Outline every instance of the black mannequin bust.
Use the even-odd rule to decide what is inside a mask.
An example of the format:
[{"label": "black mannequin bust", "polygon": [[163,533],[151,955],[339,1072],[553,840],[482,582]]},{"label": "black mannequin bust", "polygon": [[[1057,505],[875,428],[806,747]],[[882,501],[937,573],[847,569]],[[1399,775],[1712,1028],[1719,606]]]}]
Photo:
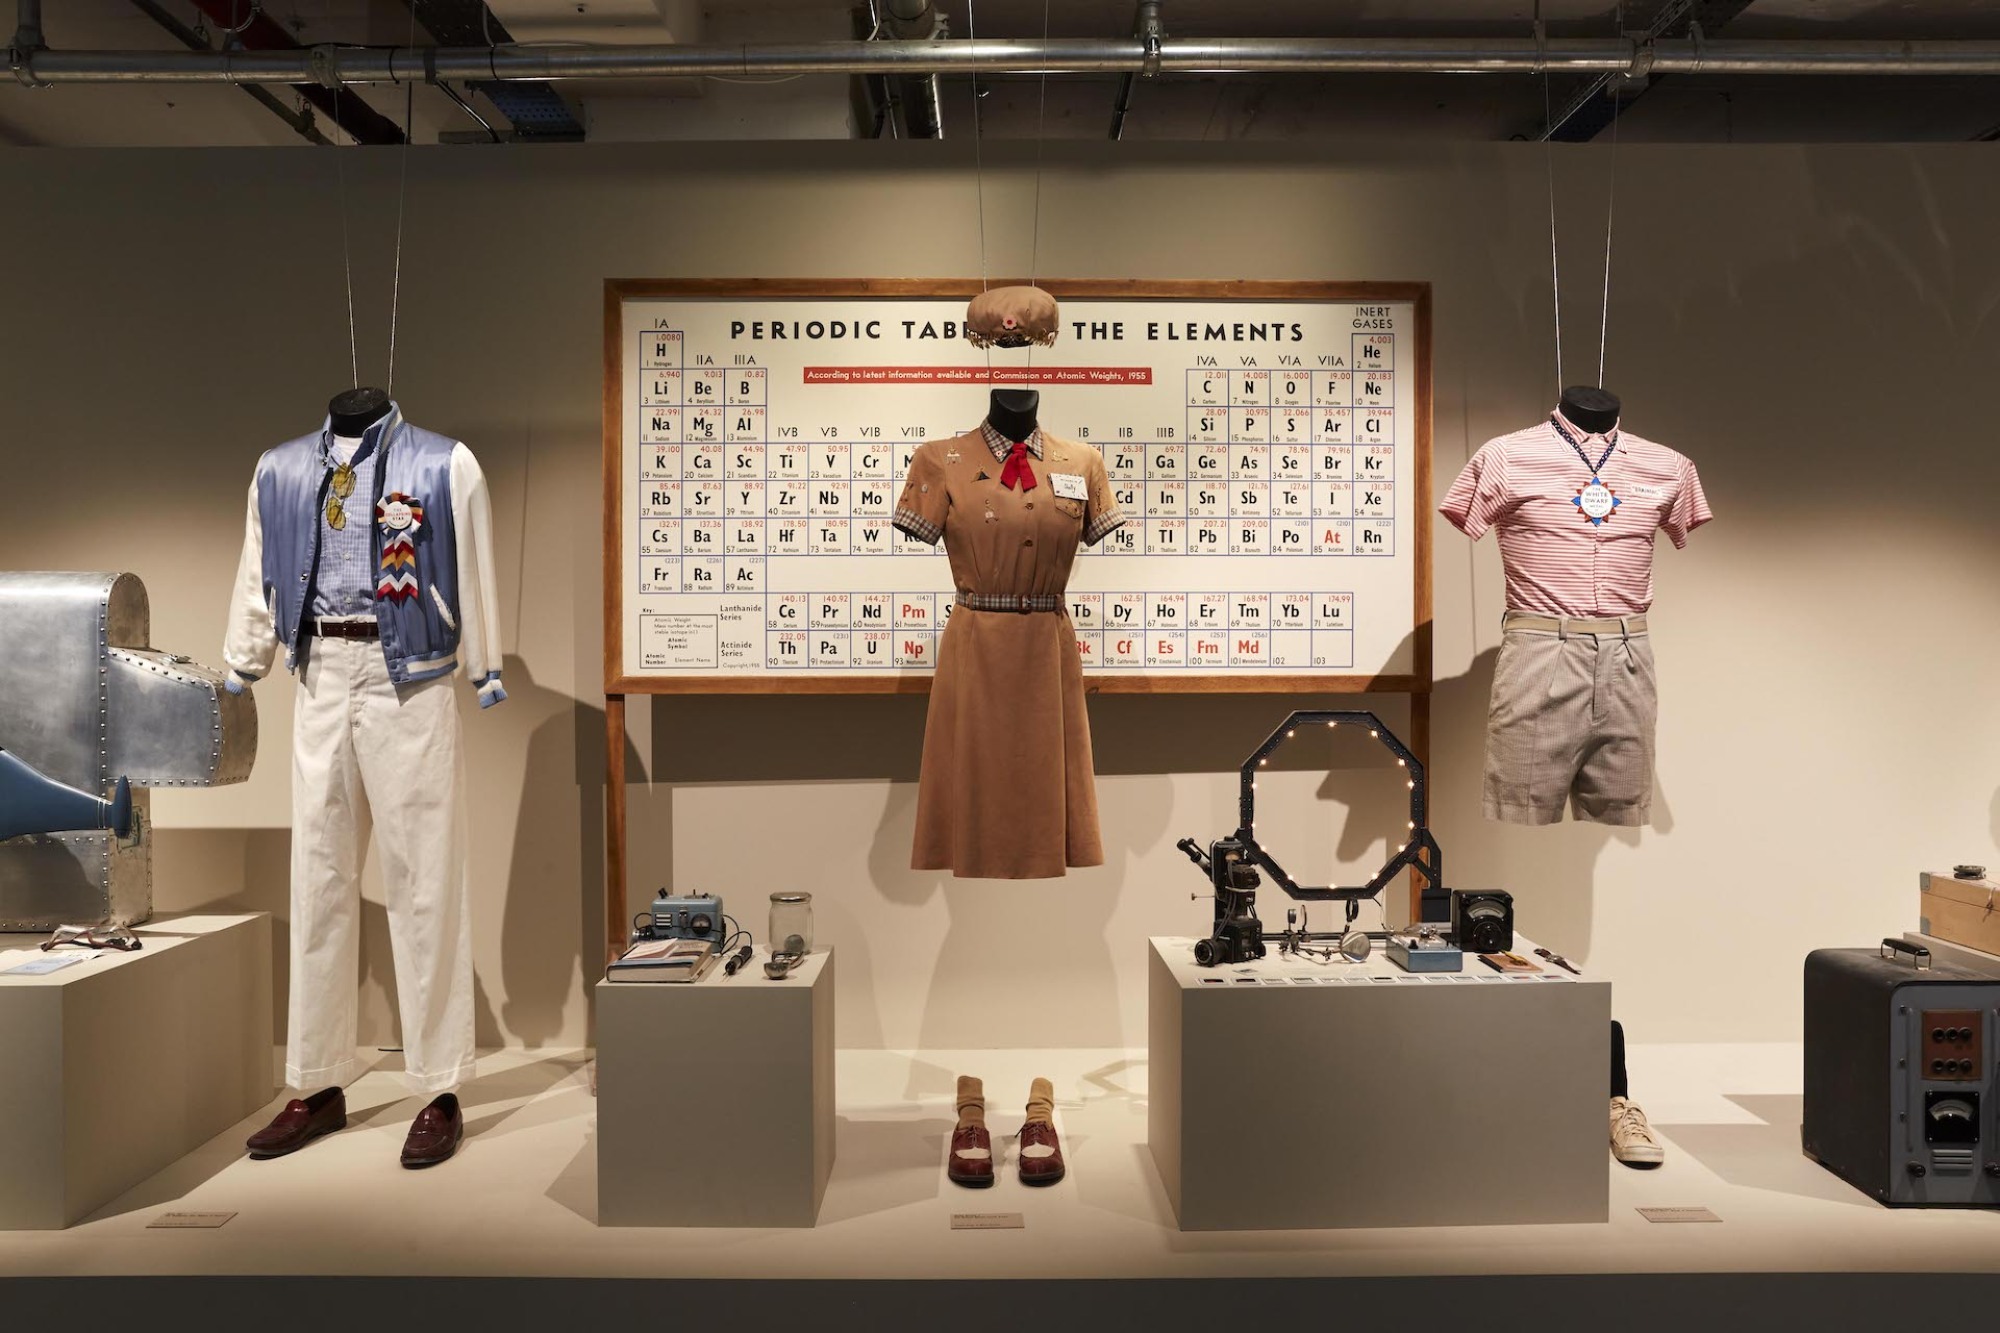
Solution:
[{"label": "black mannequin bust", "polygon": [[991,393],[987,421],[1006,438],[1017,443],[1025,441],[1035,432],[1038,422],[1039,392],[1034,390],[994,389]]},{"label": "black mannequin bust", "polygon": [[387,415],[390,408],[390,398],[383,389],[371,387],[357,387],[337,394],[328,402],[332,433],[337,437],[353,439],[362,437],[366,429]]},{"label": "black mannequin bust", "polygon": [[1620,419],[1622,404],[1617,395],[1600,387],[1584,386],[1572,386],[1563,390],[1560,401],[1561,412],[1570,422],[1591,434],[1604,434],[1616,427]]}]

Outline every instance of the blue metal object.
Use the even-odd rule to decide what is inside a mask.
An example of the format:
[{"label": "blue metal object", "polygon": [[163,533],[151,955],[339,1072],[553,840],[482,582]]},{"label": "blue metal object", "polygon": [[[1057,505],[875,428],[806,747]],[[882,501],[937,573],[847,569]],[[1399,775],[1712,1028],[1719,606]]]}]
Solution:
[{"label": "blue metal object", "polygon": [[129,782],[124,776],[117,779],[113,799],[106,800],[53,780],[16,756],[0,748],[0,841],[19,836],[109,830],[124,838],[131,833],[132,806]]}]

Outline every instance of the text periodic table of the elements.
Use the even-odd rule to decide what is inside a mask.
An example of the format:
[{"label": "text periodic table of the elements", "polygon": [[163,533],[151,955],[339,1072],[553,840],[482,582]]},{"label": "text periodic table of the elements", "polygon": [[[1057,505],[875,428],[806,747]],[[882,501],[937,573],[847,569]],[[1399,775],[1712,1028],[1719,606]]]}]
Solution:
[{"label": "text periodic table of the elements", "polygon": [[883,294],[884,283],[813,283],[727,294],[709,284],[619,283],[607,321],[607,411],[620,417],[615,439],[607,432],[609,577],[617,569],[607,676],[633,689],[887,688],[932,670],[954,597],[944,550],[909,538],[890,523],[913,452],[925,442],[976,428],[994,384],[1038,387],[1045,431],[1100,450],[1125,525],[1077,556],[1066,600],[1085,670],[1099,687],[1216,688],[1216,677],[1237,677],[1245,688],[1342,687],[1414,676],[1413,628],[1429,614],[1417,556],[1428,538],[1418,490],[1428,488],[1428,424],[1417,419],[1422,337],[1412,294],[1272,299],[1190,297],[1076,295],[1077,284],[1045,283],[1063,302],[1057,345],[983,352],[964,340],[965,294]]}]

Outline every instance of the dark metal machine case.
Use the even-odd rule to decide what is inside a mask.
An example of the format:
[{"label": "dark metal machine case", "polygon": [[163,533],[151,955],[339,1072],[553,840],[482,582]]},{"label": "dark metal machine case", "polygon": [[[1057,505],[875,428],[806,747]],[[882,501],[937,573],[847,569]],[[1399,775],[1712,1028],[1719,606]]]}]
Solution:
[{"label": "dark metal machine case", "polygon": [[[1995,1042],[2000,1039],[2000,966],[1989,972],[1945,965],[1919,967],[1882,949],[1824,949],[1809,953],[1804,966],[1805,1065],[1802,1139],[1805,1153],[1884,1204],[1917,1206],[2000,1206],[2000,1089],[1995,1082]],[[1890,950],[1911,951],[1903,941],[1884,941]]]}]

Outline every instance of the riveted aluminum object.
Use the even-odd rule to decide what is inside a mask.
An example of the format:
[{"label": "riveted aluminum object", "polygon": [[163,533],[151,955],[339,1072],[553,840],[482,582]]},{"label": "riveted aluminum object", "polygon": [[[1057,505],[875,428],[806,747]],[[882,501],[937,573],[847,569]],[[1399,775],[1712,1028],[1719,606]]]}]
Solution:
[{"label": "riveted aluminum object", "polygon": [[0,572],[0,744],[48,777],[87,793],[109,796],[121,776],[132,785],[132,831],[123,838],[108,830],[26,835],[0,842],[0,931],[44,931],[65,923],[128,925],[147,920],[152,911],[150,786],[200,787],[246,780],[255,757],[257,722],[253,697],[226,693],[221,672],[151,647],[149,600],[143,583],[130,573]]}]

